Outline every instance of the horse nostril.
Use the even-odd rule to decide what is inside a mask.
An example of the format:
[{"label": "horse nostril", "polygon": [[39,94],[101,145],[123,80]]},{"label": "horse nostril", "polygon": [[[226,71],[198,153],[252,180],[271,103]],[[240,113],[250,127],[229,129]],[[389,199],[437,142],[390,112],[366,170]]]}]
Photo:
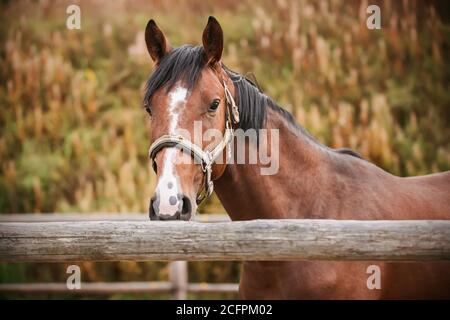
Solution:
[{"label": "horse nostril", "polygon": [[192,207],[190,199],[186,196],[183,195],[182,200],[181,198],[182,203],[182,207],[181,214],[183,217],[183,219],[189,220],[191,215]]},{"label": "horse nostril", "polygon": [[149,216],[150,220],[158,220],[158,205],[159,201],[156,195],[151,198],[149,208]]}]

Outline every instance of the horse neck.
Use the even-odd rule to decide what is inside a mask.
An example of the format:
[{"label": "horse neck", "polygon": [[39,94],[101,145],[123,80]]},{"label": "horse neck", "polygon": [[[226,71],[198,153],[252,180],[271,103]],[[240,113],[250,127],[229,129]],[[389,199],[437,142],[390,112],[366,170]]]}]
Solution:
[{"label": "horse neck", "polygon": [[[227,212],[233,220],[240,220],[276,218],[307,218],[317,205],[316,200],[320,187],[324,182],[324,169],[327,158],[324,148],[313,141],[287,120],[283,116],[280,112],[267,108],[267,119],[266,126],[267,130],[277,129],[279,133],[279,169],[275,175],[261,175],[261,164],[228,164],[221,178],[215,182],[217,194]],[[257,148],[254,144],[247,142],[245,148]],[[297,199],[301,199],[301,206],[297,206],[299,202]]]}]

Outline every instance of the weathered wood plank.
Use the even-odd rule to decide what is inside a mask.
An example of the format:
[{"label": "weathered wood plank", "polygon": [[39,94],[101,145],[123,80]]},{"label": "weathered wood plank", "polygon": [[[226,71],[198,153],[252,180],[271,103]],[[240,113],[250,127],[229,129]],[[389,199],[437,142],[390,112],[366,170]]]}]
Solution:
[{"label": "weathered wood plank", "polygon": [[238,293],[239,288],[239,284],[229,283],[191,283],[189,284],[188,285],[188,290],[189,292],[198,293]]},{"label": "weathered wood plank", "polygon": [[96,221],[72,222],[0,223],[0,261],[49,261],[47,262],[94,260],[98,261],[113,260],[318,260],[450,260],[450,221],[379,221],[291,220],[259,220],[236,222],[204,223],[194,222],[176,222]]},{"label": "weathered wood plank", "polygon": [[[147,293],[169,293],[173,290],[172,283],[162,281],[160,282],[108,282],[82,283],[80,289],[69,290],[65,283],[20,283],[0,284],[0,293],[35,294],[79,294],[84,295],[88,294],[95,295],[101,295],[125,293],[132,293],[136,294]],[[190,283],[187,287],[187,292],[200,293],[238,293],[238,284],[230,283],[219,283],[215,284],[205,283]]]},{"label": "weathered wood plank", "polygon": [[0,284],[0,292],[5,293],[39,294],[49,293],[50,294],[60,293],[75,294],[90,294],[94,295],[128,293],[169,293],[172,289],[172,284],[169,282],[162,282],[122,282],[110,283],[104,282],[86,283],[82,283],[80,289],[75,289],[69,290],[65,283],[22,283]]},{"label": "weathered wood plank", "polygon": [[[96,212],[94,213],[26,213],[0,214],[0,222],[51,222],[74,221],[150,221],[147,213],[108,213]],[[193,220],[201,222],[221,222],[230,221],[230,218],[225,214],[216,214],[196,214]]]}]

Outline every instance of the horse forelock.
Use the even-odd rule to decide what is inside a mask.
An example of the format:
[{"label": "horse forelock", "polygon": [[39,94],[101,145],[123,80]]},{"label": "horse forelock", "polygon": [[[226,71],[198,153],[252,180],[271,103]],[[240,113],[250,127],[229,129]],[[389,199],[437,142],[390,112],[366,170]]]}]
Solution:
[{"label": "horse forelock", "polygon": [[188,90],[192,89],[197,82],[205,65],[203,48],[201,46],[185,45],[178,48],[173,49],[165,56],[161,60],[152,73],[147,82],[144,97],[144,104],[148,103],[151,99],[155,92],[164,87],[168,93],[176,83],[183,80],[185,86]]}]

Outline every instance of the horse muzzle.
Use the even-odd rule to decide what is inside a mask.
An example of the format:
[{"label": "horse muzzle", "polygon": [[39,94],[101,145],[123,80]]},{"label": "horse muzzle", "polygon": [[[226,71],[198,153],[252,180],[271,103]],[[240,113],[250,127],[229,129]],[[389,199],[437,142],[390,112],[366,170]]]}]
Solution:
[{"label": "horse muzzle", "polygon": [[162,220],[166,221],[173,220],[180,220],[189,221],[193,215],[193,208],[191,200],[186,195],[180,194],[176,196],[171,196],[168,200],[171,207],[164,206],[161,200],[159,193],[158,193],[150,200],[149,211],[149,216],[150,220]]}]

